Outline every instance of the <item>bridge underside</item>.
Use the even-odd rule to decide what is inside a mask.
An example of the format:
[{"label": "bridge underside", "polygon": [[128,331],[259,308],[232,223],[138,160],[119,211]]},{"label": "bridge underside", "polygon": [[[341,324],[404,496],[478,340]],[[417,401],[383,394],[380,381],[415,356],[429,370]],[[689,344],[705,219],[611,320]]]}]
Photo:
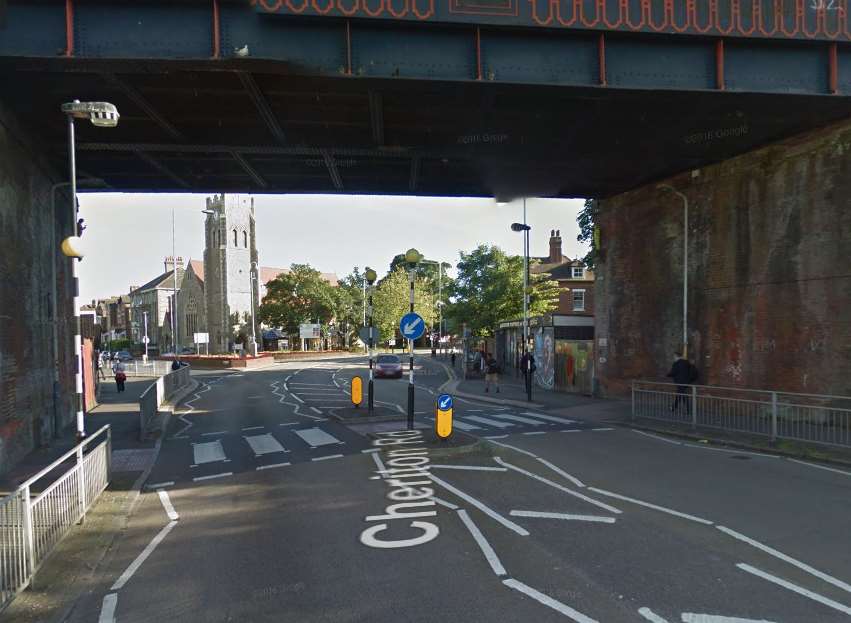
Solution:
[{"label": "bridge underside", "polygon": [[[59,170],[66,166],[66,134],[59,105],[70,98],[112,101],[122,114],[118,129],[108,130],[77,124],[80,174],[103,179],[109,188],[132,191],[211,191],[371,193],[489,196],[610,196],[672,174],[721,161],[769,142],[844,119],[851,109],[851,50],[844,30],[828,41],[832,14],[813,21],[826,31],[810,40],[711,36],[559,28],[499,27],[497,16],[481,23],[410,23],[402,20],[264,15],[265,8],[291,4],[212,1],[108,3],[91,0],[27,2],[12,1],[0,34],[0,98],[29,127]],[[703,14],[689,12],[683,17],[699,23]],[[721,12],[713,18],[723,27]]]}]

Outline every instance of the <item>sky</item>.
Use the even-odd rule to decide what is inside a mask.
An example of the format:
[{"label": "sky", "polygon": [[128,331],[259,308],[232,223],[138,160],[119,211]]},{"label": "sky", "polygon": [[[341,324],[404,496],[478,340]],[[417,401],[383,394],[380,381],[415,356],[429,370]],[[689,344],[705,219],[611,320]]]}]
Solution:
[{"label": "sky", "polygon": [[[498,206],[492,199],[389,196],[304,195],[255,195],[258,255],[261,266],[287,267],[294,263],[307,263],[320,270],[344,277],[354,267],[372,266],[382,277],[394,256],[414,246],[429,259],[457,263],[461,249],[467,253],[481,243],[494,244],[511,253],[522,254],[522,235],[509,230],[511,222],[522,221],[522,200]],[[172,210],[174,214],[174,255],[203,261],[205,194],[151,194],[89,193],[80,195],[81,212],[87,228],[83,237],[87,255],[78,266],[81,302],[128,293],[130,286],[139,286],[164,272],[164,257],[172,255]],[[531,226],[531,256],[547,256],[551,229],[561,229],[564,254],[570,258],[585,255],[585,247],[577,242],[576,216],[583,200],[527,199],[527,221]]]}]

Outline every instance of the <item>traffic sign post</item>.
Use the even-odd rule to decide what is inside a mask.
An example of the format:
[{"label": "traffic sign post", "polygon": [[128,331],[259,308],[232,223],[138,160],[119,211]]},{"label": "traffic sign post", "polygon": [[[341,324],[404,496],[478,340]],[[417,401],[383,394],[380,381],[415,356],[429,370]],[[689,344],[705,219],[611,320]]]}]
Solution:
[{"label": "traffic sign post", "polygon": [[373,285],[377,277],[377,273],[372,269],[368,267],[365,271],[364,276],[369,287],[369,296],[367,309],[369,320],[369,326],[363,328],[367,330],[366,341],[368,345],[369,361],[368,400],[368,412],[371,416],[374,411],[374,383],[373,360],[373,347],[376,342],[377,336],[377,332],[373,325]]},{"label": "traffic sign post", "polygon": [[451,436],[453,429],[453,404],[452,397],[447,394],[441,394],[437,400],[437,404],[435,422],[435,432],[439,439],[445,440]]},{"label": "traffic sign post", "polygon": [[410,312],[402,317],[400,321],[400,330],[402,337],[408,339],[410,351],[409,378],[408,393],[408,417],[407,426],[408,430],[413,430],[414,410],[414,341],[423,335],[425,331],[425,324],[424,319],[413,311],[414,307],[414,271],[410,271]]},{"label": "traffic sign post", "polygon": [[353,376],[351,384],[351,399],[356,409],[362,402],[363,397],[362,384],[362,380],[360,376]]}]

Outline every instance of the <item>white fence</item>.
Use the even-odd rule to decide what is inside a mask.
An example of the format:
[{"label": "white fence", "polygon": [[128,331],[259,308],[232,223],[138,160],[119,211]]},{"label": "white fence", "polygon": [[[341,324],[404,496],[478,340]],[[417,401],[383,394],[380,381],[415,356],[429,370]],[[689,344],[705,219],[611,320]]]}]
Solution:
[{"label": "white fence", "polygon": [[140,396],[139,400],[140,414],[140,440],[144,441],[147,437],[148,429],[151,423],[157,416],[161,405],[170,399],[181,390],[188,386],[190,382],[190,366],[184,366],[175,371],[169,370],[148,387]]},{"label": "white fence", "polygon": [[[7,606],[18,592],[29,585],[41,564],[74,523],[81,521],[94,502],[109,483],[111,464],[111,429],[107,424],[64,455],[20,485],[14,492],[0,500],[0,612]],[[39,490],[42,480],[52,480],[43,488]],[[53,471],[65,470],[53,479]],[[62,465],[73,460],[71,467]]]},{"label": "white fence", "polygon": [[689,425],[694,428],[703,427],[767,436],[772,440],[785,439],[837,446],[851,447],[851,397],[810,394],[802,394],[720,387],[648,382],[633,382],[632,391],[632,417],[654,419]]},{"label": "white fence", "polygon": [[[156,377],[168,374],[171,370],[172,361],[153,360],[149,359],[147,364],[140,360],[135,360],[127,362],[122,362],[126,376],[129,377]],[[113,377],[112,362],[107,362],[103,368],[107,376]]]}]

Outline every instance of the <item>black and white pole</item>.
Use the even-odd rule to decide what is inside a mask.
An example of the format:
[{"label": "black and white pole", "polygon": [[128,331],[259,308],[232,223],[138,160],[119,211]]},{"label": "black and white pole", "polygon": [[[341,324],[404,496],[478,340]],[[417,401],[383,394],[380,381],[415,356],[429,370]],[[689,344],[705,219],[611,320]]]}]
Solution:
[{"label": "black and white pole", "polygon": [[523,360],[525,369],[524,374],[528,402],[532,400],[532,367],[531,362],[532,356],[529,350],[529,313],[528,306],[530,298],[528,293],[529,287],[529,232],[531,228],[526,222],[526,200],[524,197],[523,202],[523,223],[513,223],[511,226],[512,231],[523,233],[523,251],[524,255],[523,272]]},{"label": "black and white pole", "polygon": [[[414,420],[414,401],[415,397],[414,374],[414,339],[409,339],[410,356],[409,363],[408,405],[407,416],[407,429],[412,431]],[[410,283],[409,294],[410,312],[414,313],[415,277],[415,270],[413,266],[409,272],[409,285]]]},{"label": "black and white pole", "polygon": [[[76,264],[79,258],[71,257],[71,281],[73,289],[73,318],[74,332],[76,415],[76,438],[81,441],[85,436],[84,404],[83,393],[83,359],[81,329],[81,321],[79,313],[79,284],[76,272]],[[70,180],[71,221],[72,225],[72,236],[78,237],[79,233],[77,225],[76,182],[75,141],[75,133],[74,118],[70,115],[66,115],[68,123]]]},{"label": "black and white pole", "polygon": [[365,281],[369,288],[368,304],[364,309],[365,317],[368,315],[369,322],[368,329],[369,378],[368,383],[368,414],[372,415],[374,411],[374,382],[373,359],[374,338],[373,317],[373,285],[377,277],[375,271],[368,267],[364,273]]}]

